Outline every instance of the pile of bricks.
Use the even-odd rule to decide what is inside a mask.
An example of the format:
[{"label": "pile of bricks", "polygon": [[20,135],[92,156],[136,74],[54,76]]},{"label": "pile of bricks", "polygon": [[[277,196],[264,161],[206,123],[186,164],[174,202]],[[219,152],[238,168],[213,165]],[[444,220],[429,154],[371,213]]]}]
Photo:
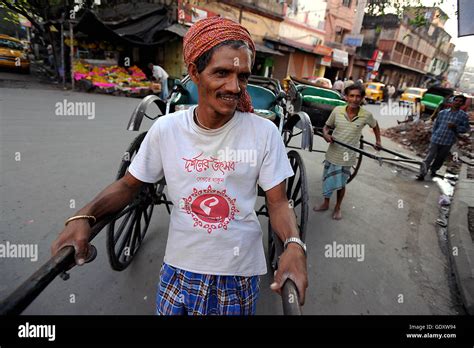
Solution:
[{"label": "pile of bricks", "polygon": [[422,122],[414,123],[413,121],[408,123],[404,123],[397,126],[382,130],[382,135],[389,138],[398,143],[402,145],[413,152],[415,152],[418,156],[423,157],[426,155],[430,142],[432,125]]},{"label": "pile of bricks", "polygon": [[[412,122],[408,122],[382,131],[382,135],[383,135],[404,146],[408,149],[414,152],[419,156],[424,158],[427,153],[430,141],[432,130],[432,123],[418,122],[419,123]],[[472,137],[463,136],[458,139],[457,146],[461,156],[472,157],[473,144]]]}]

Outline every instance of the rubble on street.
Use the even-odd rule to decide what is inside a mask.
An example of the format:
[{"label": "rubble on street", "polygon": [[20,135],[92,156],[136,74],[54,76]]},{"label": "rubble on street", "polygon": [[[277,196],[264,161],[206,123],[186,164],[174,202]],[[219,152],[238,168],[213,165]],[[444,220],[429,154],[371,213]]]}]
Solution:
[{"label": "rubble on street", "polygon": [[[418,156],[424,158],[427,154],[431,138],[433,122],[407,122],[381,131],[382,135],[389,138],[397,143],[401,144],[405,148],[413,152]],[[472,137],[470,138],[464,135],[459,138],[456,146],[459,152],[459,157],[466,157],[472,160],[473,156],[473,144]],[[452,158],[449,158],[448,168],[455,170],[460,164]],[[452,151],[453,154],[456,151]]]}]

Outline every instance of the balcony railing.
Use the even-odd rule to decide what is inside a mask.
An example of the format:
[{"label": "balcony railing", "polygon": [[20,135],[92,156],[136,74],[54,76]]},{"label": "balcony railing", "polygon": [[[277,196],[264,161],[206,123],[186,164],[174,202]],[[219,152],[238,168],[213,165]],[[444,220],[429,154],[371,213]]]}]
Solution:
[{"label": "balcony railing", "polygon": [[425,64],[422,62],[401,54],[401,53],[396,51],[392,51],[392,54],[388,53],[384,55],[384,59],[393,61],[394,62],[398,63],[420,70],[425,70]]}]

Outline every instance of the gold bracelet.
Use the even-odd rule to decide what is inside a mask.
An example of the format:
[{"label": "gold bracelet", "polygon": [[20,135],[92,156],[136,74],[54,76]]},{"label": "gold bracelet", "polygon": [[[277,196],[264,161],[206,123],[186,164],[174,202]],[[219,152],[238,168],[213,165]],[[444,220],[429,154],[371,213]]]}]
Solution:
[{"label": "gold bracelet", "polygon": [[94,216],[84,215],[78,215],[69,218],[65,221],[65,225],[66,227],[68,223],[74,220],[81,219],[86,219],[93,220],[92,223],[93,225],[96,221],[96,218]]}]

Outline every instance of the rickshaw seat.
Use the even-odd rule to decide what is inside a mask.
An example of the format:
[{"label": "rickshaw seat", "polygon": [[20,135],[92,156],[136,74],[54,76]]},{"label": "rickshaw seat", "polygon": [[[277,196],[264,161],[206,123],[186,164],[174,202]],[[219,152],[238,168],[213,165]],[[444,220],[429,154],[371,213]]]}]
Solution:
[{"label": "rickshaw seat", "polygon": [[[263,87],[249,84],[247,87],[247,89],[251,97],[253,107],[257,110],[262,110],[258,114],[263,117],[273,119],[275,118],[275,114],[272,110],[274,106],[274,102],[276,98],[275,94],[271,91]],[[198,104],[198,92],[197,87],[193,81],[190,80],[185,83],[184,87],[188,93],[180,98],[178,103],[181,104],[193,105]]]},{"label": "rickshaw seat", "polygon": [[271,110],[273,108],[276,98],[275,94],[271,91],[263,87],[255,85],[248,84],[247,88],[252,100],[252,104],[255,109]]},{"label": "rickshaw seat", "polygon": [[301,94],[304,96],[313,96],[327,98],[331,99],[342,100],[341,99],[340,95],[336,92],[325,88],[309,86],[304,86],[306,87],[301,90]]},{"label": "rickshaw seat", "polygon": [[198,104],[198,90],[196,84],[191,80],[189,80],[185,85],[185,87],[188,93],[186,97],[187,101],[186,100],[186,104],[191,104],[193,105]]}]

